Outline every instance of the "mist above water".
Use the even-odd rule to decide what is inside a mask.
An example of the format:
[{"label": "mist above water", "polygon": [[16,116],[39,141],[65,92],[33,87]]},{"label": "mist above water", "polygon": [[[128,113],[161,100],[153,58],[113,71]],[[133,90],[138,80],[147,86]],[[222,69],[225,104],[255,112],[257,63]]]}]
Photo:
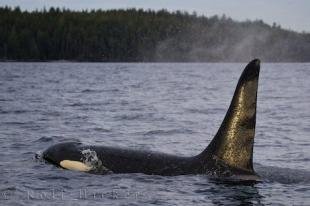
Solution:
[{"label": "mist above water", "polygon": [[162,61],[177,60],[199,62],[199,61],[214,62],[244,62],[254,58],[260,58],[264,61],[273,62],[309,61],[310,45],[310,34],[300,34],[293,31],[284,30],[278,25],[270,26],[259,20],[256,21],[238,22],[224,16],[220,18],[216,16],[207,19],[201,18],[201,21],[192,21],[189,25],[177,28],[176,35],[159,42],[156,48],[156,61]]}]

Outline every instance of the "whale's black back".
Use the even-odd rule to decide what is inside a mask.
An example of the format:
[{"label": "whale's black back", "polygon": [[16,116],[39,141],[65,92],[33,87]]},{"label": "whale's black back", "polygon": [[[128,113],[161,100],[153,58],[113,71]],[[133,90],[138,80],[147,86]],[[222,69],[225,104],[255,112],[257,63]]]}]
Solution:
[{"label": "whale's black back", "polygon": [[255,175],[253,168],[253,148],[255,132],[257,92],[260,66],[260,61],[256,58],[247,65],[242,74],[237,85],[232,101],[224,119],[217,133],[207,148],[201,153],[196,156],[190,157],[183,157],[147,151],[139,151],[127,149],[98,146],[89,146],[77,143],[63,143],[52,146],[44,152],[43,157],[50,162],[59,165],[61,161],[65,160],[84,161],[83,152],[87,150],[95,151],[100,163],[109,171],[116,173],[139,173],[163,175],[198,174],[215,174],[219,176],[229,176],[237,174]]}]

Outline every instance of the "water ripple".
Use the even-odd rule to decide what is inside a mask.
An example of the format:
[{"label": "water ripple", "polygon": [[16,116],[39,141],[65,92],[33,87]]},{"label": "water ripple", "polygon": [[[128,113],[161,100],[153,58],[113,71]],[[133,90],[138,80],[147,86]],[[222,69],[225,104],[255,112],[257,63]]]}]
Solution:
[{"label": "water ripple", "polygon": [[[68,141],[75,141],[98,145],[118,145],[133,148],[185,155],[196,154],[205,148],[218,128],[230,102],[240,73],[245,64],[207,64],[190,64],[164,63],[160,64],[86,63],[0,63],[0,145],[0,203],[4,205],[140,205],[251,205],[309,205],[310,166],[309,113],[310,64],[263,64],[259,81],[257,122],[254,152],[255,169],[264,181],[255,185],[233,185],[209,179],[204,175],[186,175],[174,177],[150,176],[139,174],[114,174],[103,176],[64,170],[34,158],[36,151],[42,151],[53,144]],[[44,192],[50,195],[52,190],[56,191],[56,199],[44,198]],[[28,192],[33,196],[31,200],[27,199]]]}]

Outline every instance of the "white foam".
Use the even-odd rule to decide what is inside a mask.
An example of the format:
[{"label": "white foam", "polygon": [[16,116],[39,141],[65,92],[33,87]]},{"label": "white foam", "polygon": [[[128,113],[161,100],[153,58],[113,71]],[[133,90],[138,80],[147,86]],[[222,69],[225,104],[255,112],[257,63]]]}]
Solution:
[{"label": "white foam", "polygon": [[108,168],[107,168],[103,165],[101,160],[98,157],[96,151],[90,149],[86,149],[81,151],[82,155],[81,162],[82,160],[84,164],[91,168],[90,172],[91,171],[97,173],[106,173],[110,172]]}]

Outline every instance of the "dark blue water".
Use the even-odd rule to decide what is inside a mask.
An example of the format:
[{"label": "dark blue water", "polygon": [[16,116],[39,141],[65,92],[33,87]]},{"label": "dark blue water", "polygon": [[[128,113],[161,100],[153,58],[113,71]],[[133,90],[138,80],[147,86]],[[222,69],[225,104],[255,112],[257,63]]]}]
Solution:
[{"label": "dark blue water", "polygon": [[51,205],[55,204],[78,205],[139,205],[155,204],[160,205],[219,205],[223,204],[310,205],[310,64],[262,64],[259,86],[256,136],[254,150],[254,159],[256,171],[263,177],[264,182],[254,185],[230,185],[213,181],[202,175],[191,175],[171,177],[151,176],[140,174],[113,174],[104,176],[64,170],[34,158],[35,154],[56,143],[67,141],[80,141],[87,144],[128,147],[135,149],[150,150],[188,156],[197,154],[205,148],[216,132],[226,112],[239,77],[246,64],[117,64],[83,63],[0,63],[0,72],[0,205]]}]

